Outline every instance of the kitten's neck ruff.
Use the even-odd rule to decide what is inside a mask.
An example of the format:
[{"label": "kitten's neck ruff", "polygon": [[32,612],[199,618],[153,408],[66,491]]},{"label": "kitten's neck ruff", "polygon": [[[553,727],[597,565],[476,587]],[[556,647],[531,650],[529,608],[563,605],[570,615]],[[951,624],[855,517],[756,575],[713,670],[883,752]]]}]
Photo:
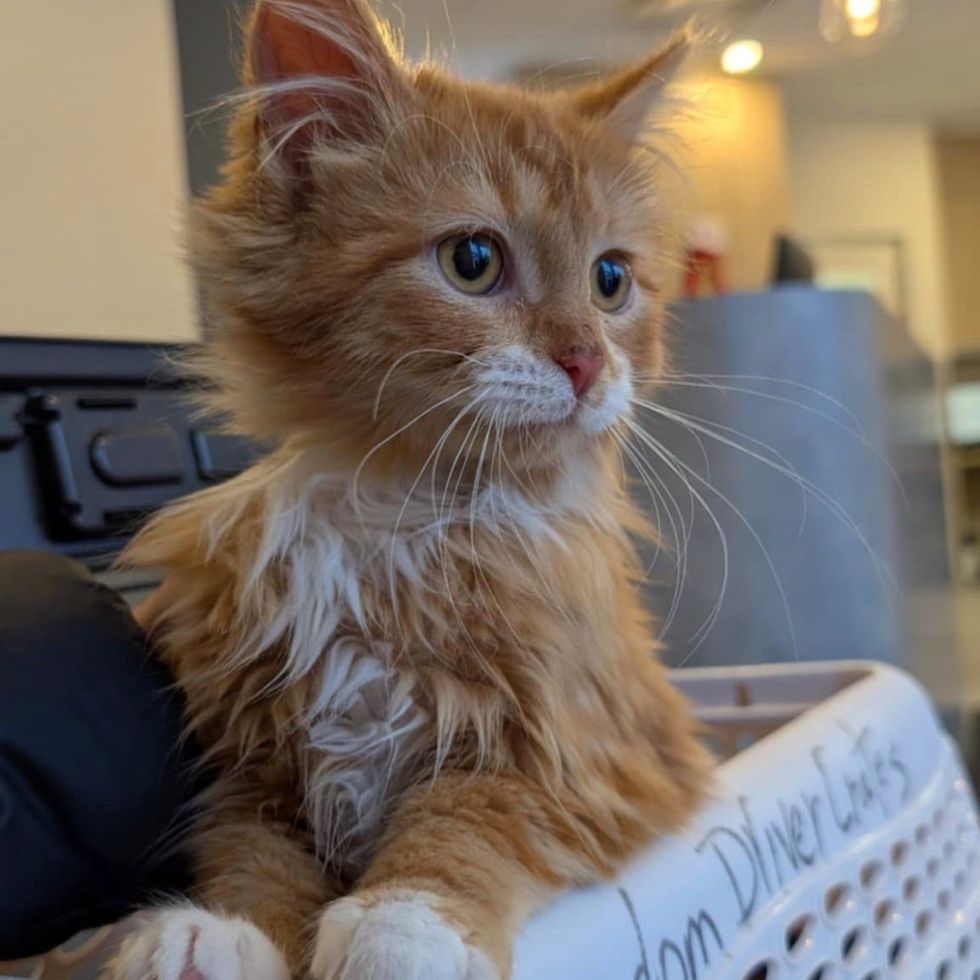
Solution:
[{"label": "kitten's neck ruff", "polygon": [[295,493],[296,502],[326,517],[334,526],[356,535],[359,529],[366,534],[386,532],[394,537],[444,532],[453,527],[522,534],[559,534],[562,522],[578,519],[604,524],[609,516],[607,505],[617,493],[608,460],[602,451],[573,454],[561,465],[535,472],[520,472],[513,468],[478,468],[475,480],[460,469],[437,474],[426,468],[400,476],[347,467],[333,468],[320,449],[286,449],[270,461],[271,470]]},{"label": "kitten's neck ruff", "polygon": [[[257,628],[245,633],[232,655],[235,664],[248,663],[273,648],[284,649],[286,683],[308,675],[343,624],[366,636],[378,635],[379,621],[369,610],[380,606],[396,610],[388,629],[401,629],[398,609],[431,610],[433,591],[444,591],[457,576],[478,567],[478,574],[520,575],[534,591],[548,591],[554,570],[547,555],[567,551],[573,538],[583,533],[622,536],[623,498],[609,460],[581,455],[571,462],[539,497],[526,488],[489,481],[474,490],[432,486],[428,479],[381,482],[363,479],[355,483],[353,471],[325,469],[320,454],[287,452],[283,448],[226,483],[177,503],[168,515],[193,533],[191,548],[207,565],[217,561],[234,576],[236,601]],[[171,571],[168,552],[181,550],[174,536],[156,535],[152,524],[133,549],[133,561]]]}]

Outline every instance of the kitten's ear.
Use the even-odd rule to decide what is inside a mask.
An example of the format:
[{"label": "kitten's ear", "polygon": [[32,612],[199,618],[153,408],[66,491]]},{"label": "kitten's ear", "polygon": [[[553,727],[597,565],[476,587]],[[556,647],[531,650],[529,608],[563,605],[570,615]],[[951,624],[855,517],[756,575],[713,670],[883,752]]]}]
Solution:
[{"label": "kitten's ear", "polygon": [[665,46],[641,62],[624,68],[597,82],[578,89],[572,97],[578,111],[591,118],[601,119],[627,142],[635,142],[667,86],[681,66],[693,43],[693,28],[686,27],[674,35]]},{"label": "kitten's ear", "polygon": [[409,83],[385,28],[363,0],[258,0],[248,29],[244,81],[256,92],[257,126],[273,146],[296,158],[315,139],[322,138],[364,142],[383,129],[384,121],[398,100],[408,97]]}]

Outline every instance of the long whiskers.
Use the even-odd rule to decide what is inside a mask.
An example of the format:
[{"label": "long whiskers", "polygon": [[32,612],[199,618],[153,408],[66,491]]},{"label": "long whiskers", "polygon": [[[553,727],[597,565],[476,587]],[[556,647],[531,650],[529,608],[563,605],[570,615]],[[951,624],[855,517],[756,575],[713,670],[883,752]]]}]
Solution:
[{"label": "long whiskers", "polygon": [[722,569],[721,582],[717,596],[705,619],[690,639],[696,643],[685,659],[685,664],[706,639],[722,611],[726,592],[729,573],[729,548],[727,536],[721,523],[704,497],[692,484],[679,460],[637,424],[629,419],[624,419],[625,424],[641,444],[664,464],[681,482],[701,507],[717,533],[721,550]]},{"label": "long whiskers", "polygon": [[724,494],[705,480],[697,471],[674,454],[669,452],[648,433],[629,420],[628,425],[638,438],[682,479],[704,508],[723,542],[723,576],[718,598],[709,617],[692,638],[694,644],[679,666],[684,666],[706,640],[720,614],[727,586],[729,568],[727,539],[719,521],[703,496],[690,483],[691,478],[727,507],[745,528],[758,547],[765,561],[777,589],[790,636],[790,642],[794,660],[798,659],[798,647],[793,620],[783,585],[770,555],[760,537],[740,509]]},{"label": "long whiskers", "polygon": [[[662,387],[682,387],[712,389],[722,394],[739,394],[784,404],[813,415],[830,424],[855,440],[870,452],[889,474],[907,507],[908,501],[905,489],[898,474],[890,460],[872,443],[856,415],[838,400],[813,387],[793,381],[765,376],[741,375],[709,375],[669,376],[656,380]],[[802,401],[739,385],[725,385],[717,382],[725,379],[740,381],[756,381],[787,386],[809,394],[825,402],[840,412],[846,419],[847,423]],[[704,380],[689,380],[697,378]]]},{"label": "long whiskers", "polygon": [[[794,407],[813,410],[806,403],[787,398],[783,398],[745,386],[749,382],[765,383],[795,390],[811,395],[821,401],[837,410],[847,419],[854,434],[865,440],[866,435],[858,417],[844,403],[818,388],[788,379],[764,375],[710,373],[712,374],[685,374],[679,373],[662,375],[655,378],[645,379],[661,385],[701,387],[712,388],[718,391],[728,391],[781,400]],[[720,383],[730,381],[739,382],[738,387]]]},{"label": "long whiskers", "polygon": [[395,566],[396,549],[400,541],[399,536],[402,521],[416,491],[426,471],[442,448],[459,422],[484,397],[481,391],[467,405],[463,407],[446,427],[439,439],[424,461],[410,487],[401,506],[392,531],[388,567],[389,582],[393,604],[397,608],[397,600]]},{"label": "long whiskers", "polygon": [[[692,511],[690,518],[686,522],[680,506],[658,473],[629,442],[621,433],[614,432],[614,437],[646,488],[654,508],[657,531],[654,554],[644,573],[643,582],[650,578],[662,552],[672,543],[675,548],[675,568],[673,592],[669,609],[660,628],[660,639],[670,630],[679,609],[687,577],[687,565],[688,547],[694,519],[693,515],[694,497],[690,496]],[[669,542],[663,540],[660,517],[661,503],[670,528],[671,538]]]},{"label": "long whiskers", "polygon": [[460,397],[472,391],[476,386],[469,385],[441,399],[424,409],[409,421],[405,423],[373,446],[364,456],[356,467],[351,480],[351,497],[356,511],[359,506],[359,483],[361,475],[369,460],[383,448],[408,430],[422,419]]},{"label": "long whiskers", "polygon": [[890,586],[895,595],[900,592],[898,585],[883,559],[878,555],[856,522],[840,503],[811,481],[805,478],[797,471],[740,444],[720,431],[725,428],[677,411],[638,398],[635,404],[681,426],[695,431],[731,449],[745,454],[799,485],[807,494],[811,495],[837,517],[848,531],[854,534],[876,569],[881,579]]},{"label": "long whiskers", "polygon": [[418,348],[409,351],[398,357],[385,373],[378,387],[373,405],[372,418],[377,421],[380,411],[380,405],[386,386],[397,369],[405,362],[411,358],[423,355],[438,356],[448,356],[480,366],[487,366],[477,358],[459,351],[436,348]]},{"label": "long whiskers", "polygon": [[[801,520],[798,534],[802,535],[808,514],[808,489],[798,472],[786,456],[767,443],[729,426],[674,409],[669,409],[647,400],[637,398],[632,401],[636,406],[662,416],[668,420],[682,425],[696,441],[705,460],[705,476],[710,482],[710,460],[707,453],[700,426],[709,427],[734,439],[742,439],[757,448],[759,452],[771,454],[785,470],[785,475],[800,488],[801,496]],[[747,455],[757,458],[753,452],[735,444],[732,448],[742,449]],[[687,422],[693,423],[688,427]]]},{"label": "long whiskers", "polygon": [[[899,593],[891,571],[853,518],[840,503],[810,480],[801,475],[785,456],[763,441],[729,426],[640,398],[633,398],[634,407],[681,428],[694,438],[705,456],[704,439],[745,455],[799,486],[803,502],[801,533],[806,520],[807,504],[811,497],[824,507],[854,536],[868,556],[883,586],[892,595]],[[709,502],[712,497],[732,513],[758,547],[776,587],[789,632],[794,657],[798,656],[794,624],[785,591],[772,559],[758,533],[733,501],[712,484],[709,471],[705,475],[669,450],[647,429],[630,418],[624,422],[635,441],[660,462],[682,485],[704,511],[718,536],[722,551],[721,583],[717,597],[704,620],[691,638],[693,645],[680,665],[686,664],[704,642],[720,615],[727,586],[729,570],[729,547],[723,527]],[[844,406],[815,389],[786,382],[825,399],[840,410],[853,425],[792,399],[736,385],[718,385],[711,381],[694,381],[667,378],[665,383],[743,393],[794,406],[825,419],[873,450],[857,419]],[[667,504],[656,483],[673,499],[654,466],[619,436],[623,451],[646,485],[659,520],[658,501]],[[675,589],[664,631],[674,617],[683,587],[682,578],[687,572],[687,549],[690,531],[674,524],[671,531],[678,543]],[[728,377],[752,380],[780,380],[733,375]],[[883,461],[899,486],[898,478],[888,461]],[[675,513],[667,509],[668,520]]]}]

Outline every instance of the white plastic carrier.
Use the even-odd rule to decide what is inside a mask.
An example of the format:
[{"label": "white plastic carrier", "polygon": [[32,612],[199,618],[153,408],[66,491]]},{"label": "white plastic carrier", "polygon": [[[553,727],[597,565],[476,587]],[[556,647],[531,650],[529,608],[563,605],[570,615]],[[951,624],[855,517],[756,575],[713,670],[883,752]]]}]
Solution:
[{"label": "white plastic carrier", "polygon": [[721,758],[714,801],[701,810],[687,833],[660,842],[613,883],[567,895],[531,924],[519,941],[515,980],[943,980],[980,980],[980,838],[976,805],[956,749],[942,729],[929,699],[917,682],[895,668],[857,662],[687,670],[674,675],[713,730]]},{"label": "white plastic carrier", "polygon": [[[686,833],[661,841],[613,882],[566,895],[528,925],[517,944],[515,980],[980,980],[980,835],[976,805],[955,746],[942,729],[927,695],[915,681],[893,668],[858,661],[821,664],[685,670],[674,675],[712,731],[720,759],[712,801],[699,812]],[[96,976],[124,924],[70,951],[61,949],[33,963],[0,965],[0,973],[56,980],[85,980]]]}]

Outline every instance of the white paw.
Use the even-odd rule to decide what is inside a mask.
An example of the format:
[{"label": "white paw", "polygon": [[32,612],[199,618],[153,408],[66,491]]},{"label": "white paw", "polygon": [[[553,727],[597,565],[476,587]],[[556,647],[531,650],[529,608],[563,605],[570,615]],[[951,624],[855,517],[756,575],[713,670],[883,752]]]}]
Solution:
[{"label": "white paw", "polygon": [[499,980],[499,975],[486,955],[466,944],[460,934],[435,911],[436,898],[424,892],[404,890],[393,893],[372,905],[364,897],[352,896],[335,902],[326,909],[320,921],[313,964],[314,980]]},{"label": "white paw", "polygon": [[109,980],[289,980],[290,975],[285,960],[269,939],[253,925],[241,919],[220,917],[194,906],[157,911],[144,918],[136,932],[126,940],[108,970]]}]

